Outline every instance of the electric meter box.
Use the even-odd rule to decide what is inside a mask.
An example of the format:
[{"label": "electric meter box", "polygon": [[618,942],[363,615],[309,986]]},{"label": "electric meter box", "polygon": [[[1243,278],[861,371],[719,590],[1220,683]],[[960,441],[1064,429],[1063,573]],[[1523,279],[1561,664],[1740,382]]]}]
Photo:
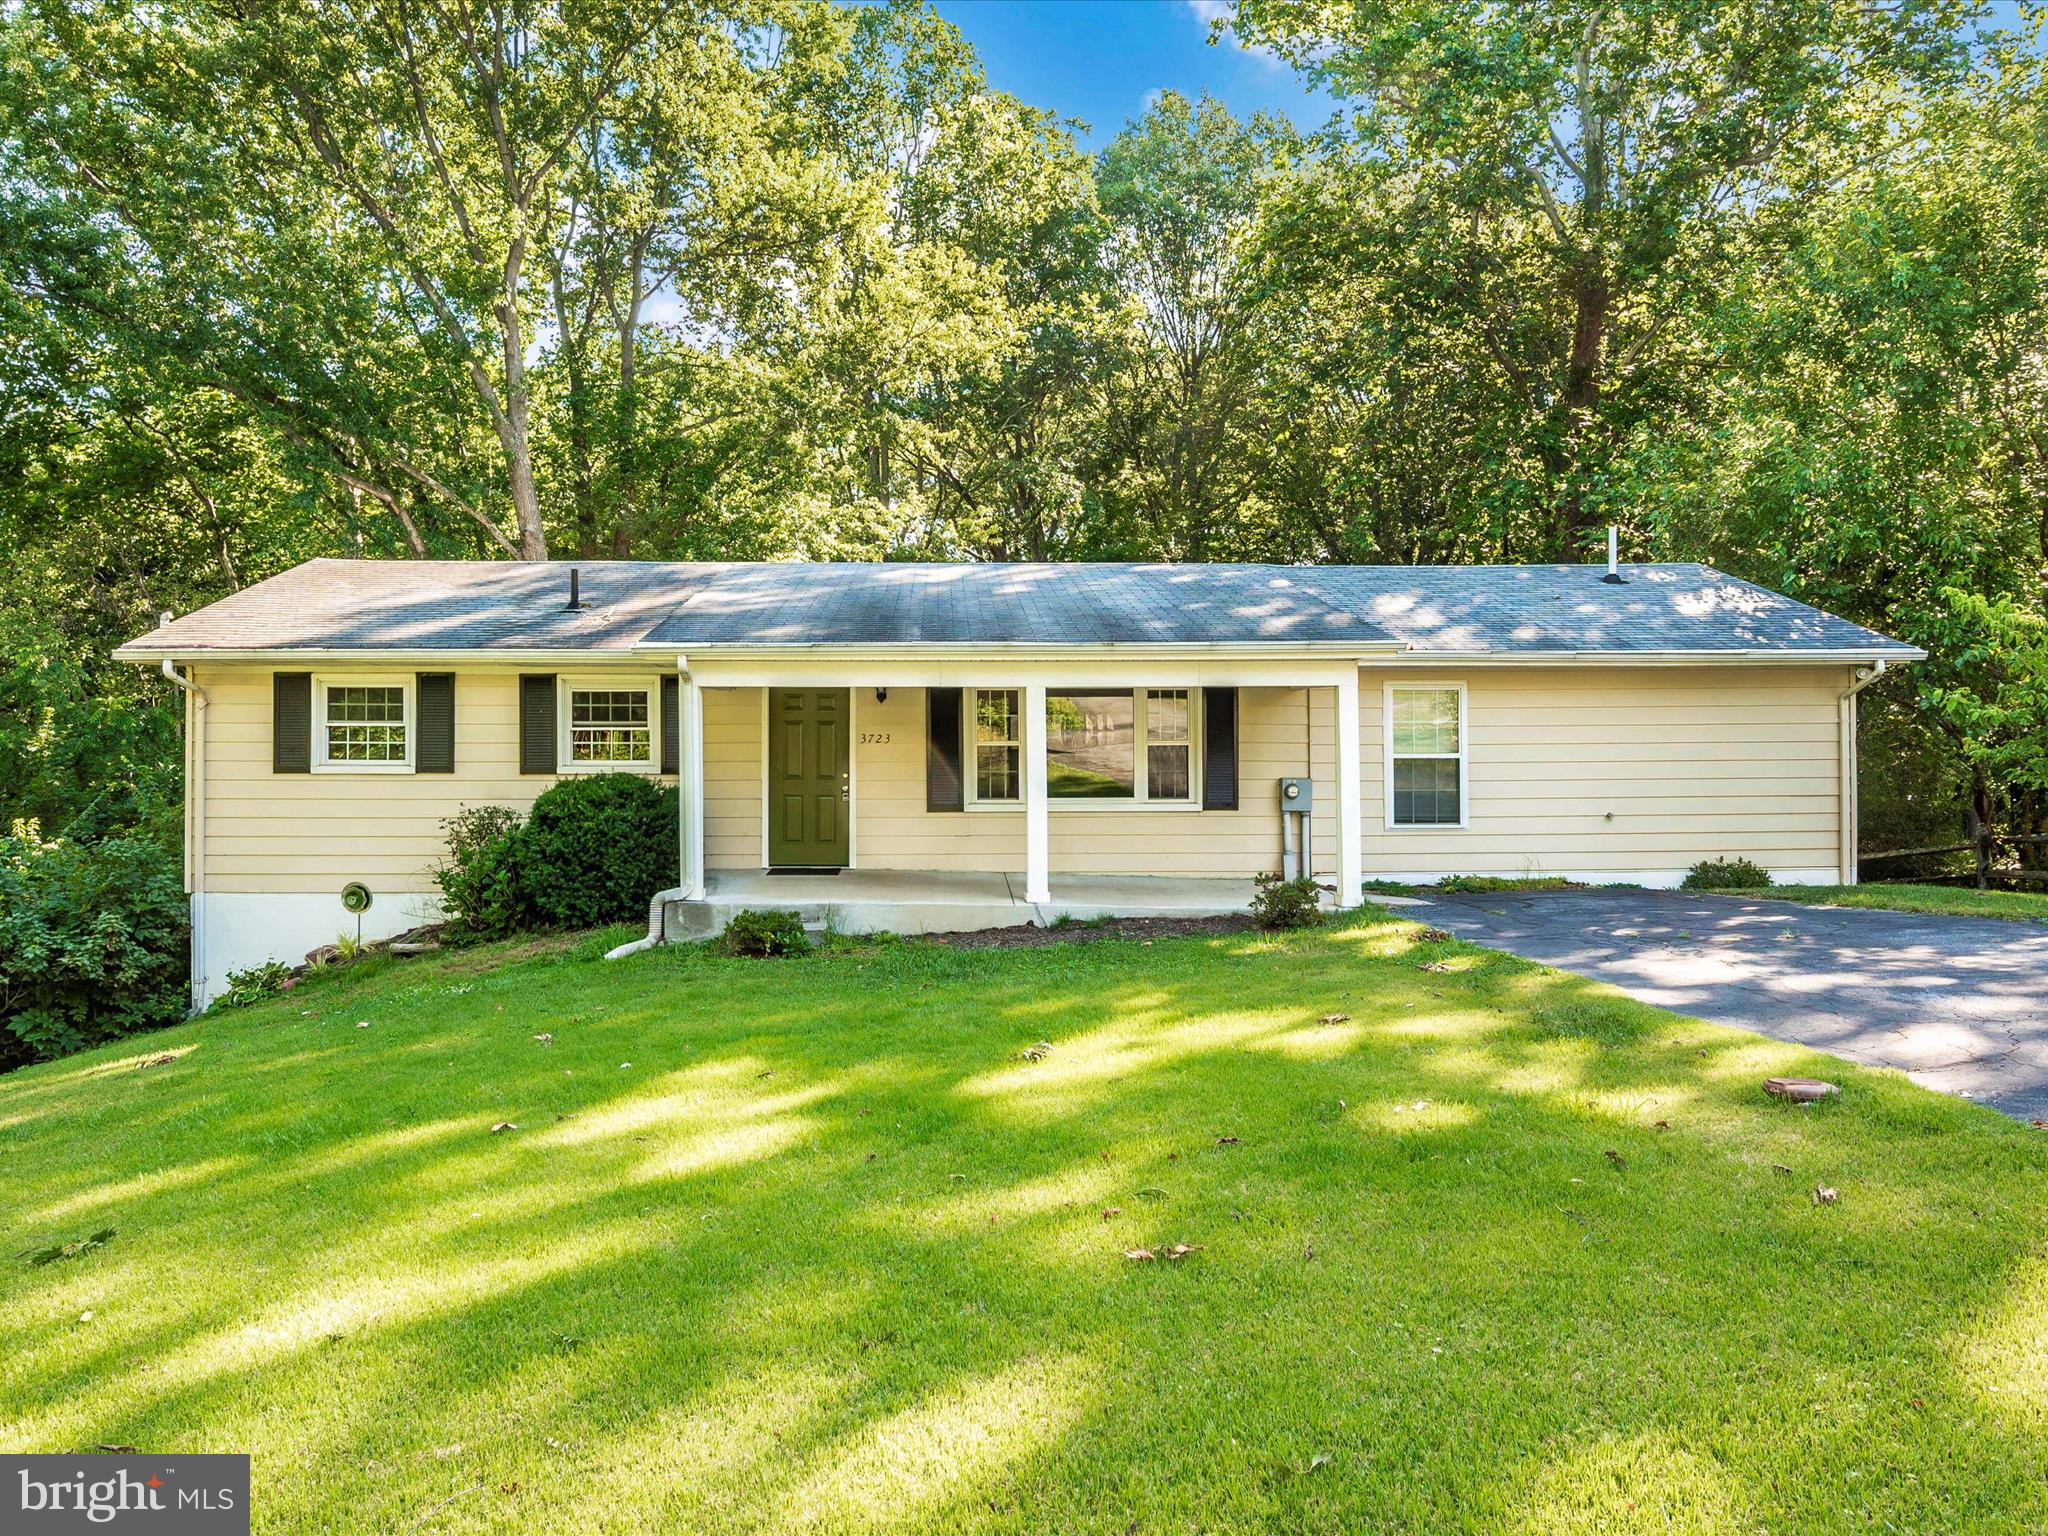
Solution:
[{"label": "electric meter box", "polygon": [[1279,798],[1281,807],[1285,810],[1306,814],[1312,810],[1313,781],[1305,777],[1288,777],[1279,780]]}]

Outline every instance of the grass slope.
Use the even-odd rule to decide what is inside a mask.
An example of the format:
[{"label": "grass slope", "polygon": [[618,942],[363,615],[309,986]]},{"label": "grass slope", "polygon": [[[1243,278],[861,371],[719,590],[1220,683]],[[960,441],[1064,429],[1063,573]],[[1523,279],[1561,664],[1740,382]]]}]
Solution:
[{"label": "grass slope", "polygon": [[1994,918],[2048,924],[2048,895],[2031,892],[1981,891],[1972,888],[1900,883],[1847,886],[1778,886],[1766,890],[1729,893],[1751,898],[1761,897],[1821,905]]},{"label": "grass slope", "polygon": [[[1750,1035],[1660,1013],[1579,981],[1369,917],[1309,936],[1122,941],[976,954],[928,944],[848,947],[796,962],[738,962],[680,949],[599,963],[606,936],[555,952],[372,963],[260,1007],[0,1079],[0,1196],[6,1253],[115,1227],[108,1245],[55,1264],[0,1268],[0,1447],[254,1450],[259,1531],[511,1532],[2014,1531],[2048,1523],[2048,1138],[1988,1111]],[[1840,1101],[1799,1111],[1758,1092],[1765,1073],[1819,1070],[1845,1084]],[[1127,1249],[1198,1244],[1181,1263],[1127,1261]]]}]

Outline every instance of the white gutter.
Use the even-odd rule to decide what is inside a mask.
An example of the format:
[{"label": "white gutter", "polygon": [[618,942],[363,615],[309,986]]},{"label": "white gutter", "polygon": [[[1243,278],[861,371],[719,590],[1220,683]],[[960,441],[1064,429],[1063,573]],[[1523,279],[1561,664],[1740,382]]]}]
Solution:
[{"label": "white gutter", "polygon": [[1866,688],[1880,679],[1888,669],[1888,662],[1881,658],[1854,675],[1850,684],[1838,697],[1838,710],[1840,782],[1840,844],[1838,852],[1838,873],[1841,884],[1850,885],[1858,883],[1858,860],[1860,829],[1860,791],[1858,765],[1857,696]]},{"label": "white gutter", "polygon": [[[205,975],[205,930],[201,898],[204,888],[205,825],[205,726],[208,695],[193,679],[177,672],[175,660],[167,656],[161,661],[161,675],[185,692],[187,701],[185,741],[185,861],[184,878],[191,934],[189,950],[191,997],[196,1007],[197,990]],[[169,623],[171,616],[167,611],[160,616],[160,624]]]}]

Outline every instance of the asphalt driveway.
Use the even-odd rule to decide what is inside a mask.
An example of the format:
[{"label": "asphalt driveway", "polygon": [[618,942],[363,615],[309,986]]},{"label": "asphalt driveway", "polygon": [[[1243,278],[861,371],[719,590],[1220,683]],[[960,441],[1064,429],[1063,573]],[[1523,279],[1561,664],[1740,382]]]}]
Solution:
[{"label": "asphalt driveway", "polygon": [[1733,1024],[1867,1064],[1899,1068],[1923,1085],[1972,1098],[2022,1118],[2048,1117],[2048,930],[2017,922],[1797,905],[1778,901],[1648,890],[1431,895],[1429,907],[1411,912],[1472,941],[1615,985],[1644,1001],[1697,1017]]}]

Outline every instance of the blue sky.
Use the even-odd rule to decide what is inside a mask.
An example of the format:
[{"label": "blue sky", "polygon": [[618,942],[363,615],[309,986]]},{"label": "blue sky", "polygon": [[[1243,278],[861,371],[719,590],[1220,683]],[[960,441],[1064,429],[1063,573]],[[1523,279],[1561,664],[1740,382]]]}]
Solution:
[{"label": "blue sky", "polygon": [[1228,40],[1210,44],[1209,17],[1224,8],[1220,0],[935,0],[935,8],[961,31],[979,55],[992,85],[1026,102],[1088,123],[1082,142],[1093,149],[1107,142],[1128,120],[1144,112],[1152,92],[1170,88],[1194,99],[1205,90],[1242,117],[1261,110],[1289,117],[1301,128],[1320,127],[1335,109],[1328,97],[1312,92],[1290,68]]}]

